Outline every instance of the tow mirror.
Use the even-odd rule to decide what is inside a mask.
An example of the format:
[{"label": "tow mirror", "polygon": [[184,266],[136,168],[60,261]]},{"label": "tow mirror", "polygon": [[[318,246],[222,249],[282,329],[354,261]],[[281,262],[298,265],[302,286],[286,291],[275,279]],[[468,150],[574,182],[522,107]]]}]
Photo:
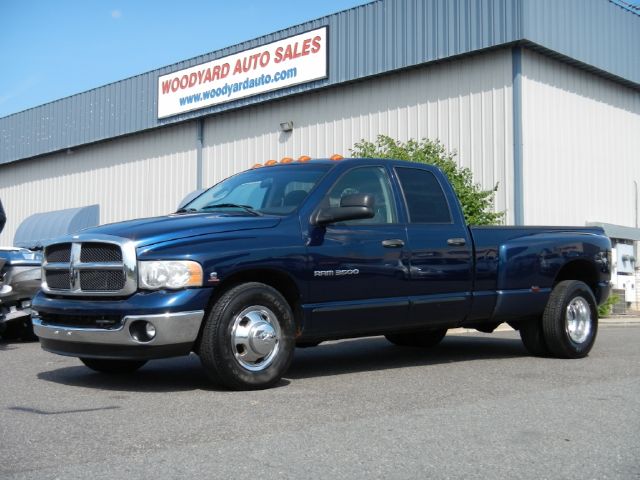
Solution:
[{"label": "tow mirror", "polygon": [[344,221],[373,218],[375,214],[374,209],[374,196],[371,194],[354,194],[345,196],[341,200],[340,207],[328,207],[318,209],[312,216],[311,223],[314,225],[324,225]]}]

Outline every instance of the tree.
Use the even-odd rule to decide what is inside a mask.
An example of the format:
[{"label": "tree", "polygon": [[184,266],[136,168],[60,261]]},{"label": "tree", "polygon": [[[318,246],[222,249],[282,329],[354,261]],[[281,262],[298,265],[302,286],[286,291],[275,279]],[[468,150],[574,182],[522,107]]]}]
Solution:
[{"label": "tree", "polygon": [[379,135],[375,143],[363,140],[355,144],[351,152],[354,157],[373,158],[391,158],[433,165],[441,169],[448,178],[460,201],[465,218],[469,225],[489,225],[502,223],[504,216],[504,212],[495,212],[493,205],[495,193],[499,187],[497,183],[492,190],[482,190],[480,185],[473,182],[472,173],[470,169],[458,166],[454,160],[455,154],[447,151],[439,141],[433,141],[426,139],[419,141],[411,139],[406,142],[395,140],[385,135]]}]

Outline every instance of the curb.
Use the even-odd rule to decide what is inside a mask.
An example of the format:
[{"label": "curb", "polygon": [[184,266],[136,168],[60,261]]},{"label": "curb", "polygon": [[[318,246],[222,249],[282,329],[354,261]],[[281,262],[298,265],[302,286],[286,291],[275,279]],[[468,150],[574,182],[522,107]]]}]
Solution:
[{"label": "curb", "polygon": [[[636,316],[624,316],[612,316],[599,319],[599,326],[619,326],[640,325],[640,317]],[[474,333],[473,334],[483,333],[471,328],[456,328],[447,330],[447,335],[466,334]],[[497,332],[514,331],[507,323],[503,323],[496,328],[493,333]]]}]

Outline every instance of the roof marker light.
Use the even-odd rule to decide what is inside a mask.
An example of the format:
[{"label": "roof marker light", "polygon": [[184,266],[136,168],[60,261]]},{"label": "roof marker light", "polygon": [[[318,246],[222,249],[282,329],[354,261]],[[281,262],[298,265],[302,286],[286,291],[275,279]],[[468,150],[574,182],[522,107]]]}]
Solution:
[{"label": "roof marker light", "polygon": [[257,163],[255,164],[251,167],[252,169],[259,168],[263,166],[261,163]]},{"label": "roof marker light", "polygon": [[330,157],[330,160],[337,161],[342,160],[344,158],[343,156],[338,154],[335,154]]},{"label": "roof marker light", "polygon": [[293,162],[293,158],[291,157],[283,157],[280,161],[281,164],[285,164]]},{"label": "roof marker light", "polygon": [[277,164],[278,162],[275,160],[269,160],[263,165],[268,166],[272,166]]},{"label": "roof marker light", "polygon": [[304,155],[303,155],[298,158],[299,163],[300,162],[307,162],[311,160],[311,157]]}]

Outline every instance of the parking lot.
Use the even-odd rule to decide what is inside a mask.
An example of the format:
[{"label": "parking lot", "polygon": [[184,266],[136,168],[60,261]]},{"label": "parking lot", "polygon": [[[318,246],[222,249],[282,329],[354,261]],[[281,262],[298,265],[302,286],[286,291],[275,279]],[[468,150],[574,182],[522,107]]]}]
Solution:
[{"label": "parking lot", "polygon": [[130,377],[109,377],[89,371],[78,360],[44,353],[37,343],[0,343],[0,478],[171,478],[184,477],[221,478],[596,478],[640,479],[640,325],[604,325],[590,357],[575,361],[527,357],[516,333],[450,335],[433,351],[395,347],[381,337],[328,343],[315,348],[297,350],[293,366],[277,389],[253,392],[228,392],[210,386],[196,356],[152,362]]}]

